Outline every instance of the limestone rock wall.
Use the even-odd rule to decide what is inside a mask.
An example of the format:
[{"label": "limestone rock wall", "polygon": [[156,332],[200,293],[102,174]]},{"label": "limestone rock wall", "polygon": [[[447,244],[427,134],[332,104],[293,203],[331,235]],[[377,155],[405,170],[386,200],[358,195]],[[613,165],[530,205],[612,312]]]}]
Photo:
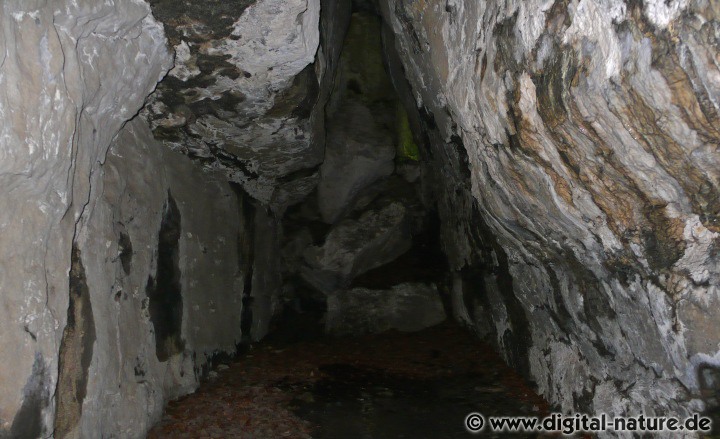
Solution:
[{"label": "limestone rock wall", "polygon": [[[398,54],[393,73],[410,107],[420,108],[412,120],[427,130],[426,172],[442,214],[444,245],[456,274],[454,307],[457,317],[494,338],[509,362],[532,376],[542,393],[565,410],[576,409],[614,414],[683,414],[704,408],[699,395],[718,389],[702,389],[697,370],[712,375],[720,363],[718,314],[720,263],[718,112],[720,84],[717,3],[702,0],[664,1],[559,1],[390,0],[381,3],[388,30],[387,46]],[[402,73],[410,80],[403,86]]]},{"label": "limestone rock wall", "polygon": [[[88,206],[87,221],[78,232],[77,247],[83,267],[92,315],[95,342],[86,372],[86,395],[82,403],[82,416],[73,434],[83,437],[113,434],[119,437],[141,437],[160,417],[165,401],[194,391],[213,353],[234,352],[241,339],[242,296],[247,272],[241,270],[237,240],[245,231],[239,229],[238,199],[223,176],[205,173],[179,153],[171,151],[156,142],[145,123],[135,119],[119,133],[101,170],[103,179],[93,189],[98,195]],[[65,413],[59,406],[58,417]]]},{"label": "limestone rock wall", "polygon": [[[149,5],[141,1],[9,1],[0,5],[0,182],[4,190],[0,200],[0,356],[4,359],[0,374],[0,437],[111,437],[139,437],[159,415],[165,399],[193,389],[207,353],[234,348],[241,335],[238,320],[243,273],[238,262],[238,203],[236,194],[213,177],[196,171],[181,156],[162,151],[141,123],[128,121],[136,115],[155,86],[173,65],[162,27],[152,16]],[[214,316],[209,325],[196,317],[207,313]]]}]

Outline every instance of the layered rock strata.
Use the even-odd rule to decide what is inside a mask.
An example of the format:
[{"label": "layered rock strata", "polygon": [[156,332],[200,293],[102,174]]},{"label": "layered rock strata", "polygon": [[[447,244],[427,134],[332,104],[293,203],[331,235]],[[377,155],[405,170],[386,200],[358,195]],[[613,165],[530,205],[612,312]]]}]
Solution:
[{"label": "layered rock strata", "polygon": [[683,415],[703,409],[703,386],[697,371],[718,368],[720,336],[714,304],[718,299],[719,192],[718,113],[718,7],[708,1],[508,1],[383,1],[389,51],[398,51],[394,77],[410,108],[419,108],[413,119],[428,131],[427,173],[435,175],[435,192],[442,216],[444,245],[455,273],[455,315],[493,337],[508,361],[536,380],[540,391],[563,409],[622,415],[642,413]]},{"label": "layered rock strata", "polygon": [[[326,331],[340,335],[406,328],[410,314],[425,326],[440,321],[446,310],[496,343],[508,362],[534,380],[543,394],[562,409],[611,414],[684,415],[717,407],[720,391],[720,333],[717,329],[720,274],[720,202],[718,6],[709,0],[383,1],[280,0],[183,2],[160,0],[7,1],[0,8],[0,177],[5,191],[0,200],[0,321],[4,322],[0,353],[14,362],[0,370],[0,437],[139,437],[159,415],[165,400],[194,389],[211,355],[266,336],[280,312],[296,308],[308,297],[327,307]],[[419,279],[395,274],[414,266],[435,213],[450,271]]]}]

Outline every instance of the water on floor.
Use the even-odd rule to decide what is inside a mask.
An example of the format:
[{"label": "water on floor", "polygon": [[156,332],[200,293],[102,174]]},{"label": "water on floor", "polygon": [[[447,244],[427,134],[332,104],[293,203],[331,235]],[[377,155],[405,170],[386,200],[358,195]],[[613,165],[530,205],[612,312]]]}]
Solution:
[{"label": "water on floor", "polygon": [[[418,333],[404,334],[395,332],[350,339],[327,339],[291,344],[259,344],[229,364],[220,365],[196,393],[169,404],[161,423],[151,431],[149,438],[249,438],[268,439],[277,437],[331,439],[420,438],[433,439],[478,437],[465,431],[464,418],[469,412],[479,412],[484,415],[541,416],[548,413],[548,405],[486,345],[478,341],[473,335],[454,325],[444,324]],[[486,430],[481,437],[493,437]]]}]

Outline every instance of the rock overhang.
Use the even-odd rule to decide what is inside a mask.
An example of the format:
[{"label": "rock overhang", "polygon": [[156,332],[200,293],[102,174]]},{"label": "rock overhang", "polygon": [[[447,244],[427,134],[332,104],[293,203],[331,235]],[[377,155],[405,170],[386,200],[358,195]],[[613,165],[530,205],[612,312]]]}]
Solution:
[{"label": "rock overhang", "polygon": [[169,44],[175,51],[175,65],[147,102],[143,115],[150,125],[156,138],[168,147],[186,154],[206,168],[223,170],[231,181],[238,183],[254,198],[282,212],[288,200],[302,198],[309,188],[307,184],[297,184],[296,195],[291,188],[280,188],[290,174],[318,166],[323,157],[322,133],[324,116],[318,103],[326,62],[320,46],[320,0],[290,0],[183,2],[158,0],[150,2],[154,15],[164,24]]}]

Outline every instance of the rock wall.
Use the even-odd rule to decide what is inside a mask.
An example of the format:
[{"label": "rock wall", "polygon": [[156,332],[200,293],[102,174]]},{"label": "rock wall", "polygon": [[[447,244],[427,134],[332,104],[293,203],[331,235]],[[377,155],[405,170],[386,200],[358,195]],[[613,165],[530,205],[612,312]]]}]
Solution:
[{"label": "rock wall", "polygon": [[169,148],[187,155],[199,166],[208,171],[221,171],[247,201],[246,212],[253,236],[245,245],[246,272],[251,273],[245,286],[244,337],[245,341],[258,340],[267,334],[271,321],[279,309],[282,275],[278,257],[282,235],[281,220],[287,208],[300,203],[314,191],[320,180],[319,168],[325,156],[325,106],[332,92],[344,37],[350,20],[351,0],[244,0],[197,2],[178,2],[174,0],[150,0],[153,14],[164,24],[168,39],[176,54],[175,65],[150,98],[141,115],[149,123],[156,138]]},{"label": "rock wall", "polygon": [[[76,236],[77,258],[84,268],[95,341],[85,367],[86,394],[81,404],[82,416],[74,431],[80,438],[110,434],[120,437],[138,437],[159,420],[165,401],[195,390],[213,355],[220,352],[234,353],[241,340],[242,299],[247,271],[243,270],[238,247],[239,238],[247,231],[240,229],[238,197],[221,174],[208,175],[179,153],[168,150],[156,142],[145,123],[135,119],[119,133],[101,170],[102,179],[93,190],[99,195],[88,204],[86,218]],[[62,367],[57,401],[63,401],[63,371]],[[60,351],[61,364],[66,355],[66,337]],[[58,419],[64,419],[64,405],[57,408]]]},{"label": "rock wall", "polygon": [[720,363],[718,315],[720,260],[718,114],[720,83],[718,50],[718,5],[707,1],[478,1],[390,0],[382,3],[389,52],[397,52],[393,75],[410,108],[419,108],[412,120],[426,129],[425,170],[443,216],[443,241],[455,274],[454,309],[457,317],[494,338],[509,362],[533,377],[542,393],[563,409],[612,414],[685,414],[704,408],[699,396],[717,393],[714,376]]},{"label": "rock wall", "polygon": [[[210,175],[198,172],[181,156],[161,149],[145,126],[133,119],[158,82],[173,65],[163,32],[143,1],[10,1],[0,5],[0,181],[4,189],[0,204],[0,319],[3,323],[0,352],[5,364],[0,371],[0,437],[140,437],[161,412],[164,400],[193,389],[207,355],[219,350],[233,350],[240,339],[239,320],[244,273],[238,260],[238,198],[227,184]],[[213,315],[212,321],[197,319],[199,315]]]}]

